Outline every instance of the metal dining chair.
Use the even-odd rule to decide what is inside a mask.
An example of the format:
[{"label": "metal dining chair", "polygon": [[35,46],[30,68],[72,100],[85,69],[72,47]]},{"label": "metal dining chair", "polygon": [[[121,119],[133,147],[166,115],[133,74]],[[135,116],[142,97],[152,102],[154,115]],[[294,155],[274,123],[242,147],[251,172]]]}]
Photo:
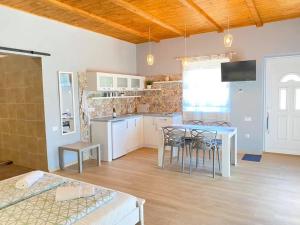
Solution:
[{"label": "metal dining chair", "polygon": [[[197,125],[205,125],[205,122],[202,120],[188,120],[184,122],[184,124]],[[190,150],[191,146],[192,140],[190,136],[188,136],[185,138],[185,142],[186,146],[190,147],[189,148]],[[189,155],[187,147],[186,149],[187,155]]]},{"label": "metal dining chair", "polygon": [[231,127],[232,125],[230,122],[226,121],[211,121],[213,122],[208,122],[208,125],[213,126],[220,126],[227,127]]},{"label": "metal dining chair", "polygon": [[[221,121],[216,121],[208,122],[207,125],[212,126],[219,126],[226,127],[230,127],[233,125],[230,122],[226,121],[225,121],[219,120]],[[222,140],[220,139],[216,139],[216,142],[217,146],[219,152],[222,146]],[[211,155],[209,150],[209,152],[209,160]],[[220,165],[219,166],[220,168]]]},{"label": "metal dining chair", "polygon": [[192,142],[190,152],[190,174],[192,170],[192,153],[195,148],[196,152],[196,168],[198,167],[199,161],[199,152],[202,147],[203,153],[203,166],[205,162],[205,154],[207,147],[209,151],[212,151],[213,159],[213,179],[215,176],[215,152],[217,152],[218,161],[219,169],[220,171],[220,160],[219,149],[216,142],[217,132],[218,131],[210,131],[197,129],[193,129],[190,133],[191,133]]},{"label": "metal dining chair", "polygon": [[189,120],[184,122],[186,123],[184,124],[198,125],[206,125],[206,123],[202,120]]},{"label": "metal dining chair", "polygon": [[164,168],[165,151],[167,146],[171,147],[171,153],[170,160],[170,164],[172,164],[172,161],[174,153],[174,148],[176,148],[178,149],[177,156],[177,161],[179,161],[180,153],[181,148],[183,150],[181,151],[182,155],[181,170],[183,173],[184,169],[184,148],[186,147],[185,140],[186,134],[186,130],[184,129],[179,129],[171,127],[163,127],[162,130],[163,130],[164,144],[163,151],[162,164],[162,168]]}]

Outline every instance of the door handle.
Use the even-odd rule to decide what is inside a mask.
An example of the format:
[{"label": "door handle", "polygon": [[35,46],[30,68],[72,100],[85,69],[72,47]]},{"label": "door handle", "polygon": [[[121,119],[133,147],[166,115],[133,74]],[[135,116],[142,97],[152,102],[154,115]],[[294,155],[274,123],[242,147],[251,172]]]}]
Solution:
[{"label": "door handle", "polygon": [[267,112],[266,126],[267,131],[269,134],[269,112]]}]

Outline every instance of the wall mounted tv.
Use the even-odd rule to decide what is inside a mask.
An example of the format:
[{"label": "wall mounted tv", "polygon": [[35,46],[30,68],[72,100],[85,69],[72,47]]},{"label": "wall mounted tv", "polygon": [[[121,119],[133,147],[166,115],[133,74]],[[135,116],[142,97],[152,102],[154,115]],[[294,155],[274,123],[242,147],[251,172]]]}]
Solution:
[{"label": "wall mounted tv", "polygon": [[222,82],[242,81],[255,81],[256,79],[256,60],[250,60],[248,61],[241,61],[222,63],[221,66]]}]

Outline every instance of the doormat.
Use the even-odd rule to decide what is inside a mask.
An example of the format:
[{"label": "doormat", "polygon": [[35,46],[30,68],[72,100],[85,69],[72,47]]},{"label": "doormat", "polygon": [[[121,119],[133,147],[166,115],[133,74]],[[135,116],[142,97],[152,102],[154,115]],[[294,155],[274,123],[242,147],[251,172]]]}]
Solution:
[{"label": "doormat", "polygon": [[251,161],[256,162],[260,162],[261,160],[262,155],[247,154],[245,154],[242,158],[242,160]]}]

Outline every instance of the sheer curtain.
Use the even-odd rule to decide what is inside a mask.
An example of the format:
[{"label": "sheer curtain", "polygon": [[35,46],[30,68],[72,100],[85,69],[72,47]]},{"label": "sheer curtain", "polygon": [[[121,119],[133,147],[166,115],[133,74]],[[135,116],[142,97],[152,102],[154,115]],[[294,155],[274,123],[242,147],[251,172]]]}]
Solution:
[{"label": "sheer curtain", "polygon": [[216,59],[201,61],[192,62],[188,65],[183,68],[183,110],[185,119],[199,119],[208,121],[213,120],[222,120],[229,121],[230,103],[229,99],[230,93],[229,83],[221,81],[221,62],[229,62],[229,58],[223,58],[221,59]]}]

